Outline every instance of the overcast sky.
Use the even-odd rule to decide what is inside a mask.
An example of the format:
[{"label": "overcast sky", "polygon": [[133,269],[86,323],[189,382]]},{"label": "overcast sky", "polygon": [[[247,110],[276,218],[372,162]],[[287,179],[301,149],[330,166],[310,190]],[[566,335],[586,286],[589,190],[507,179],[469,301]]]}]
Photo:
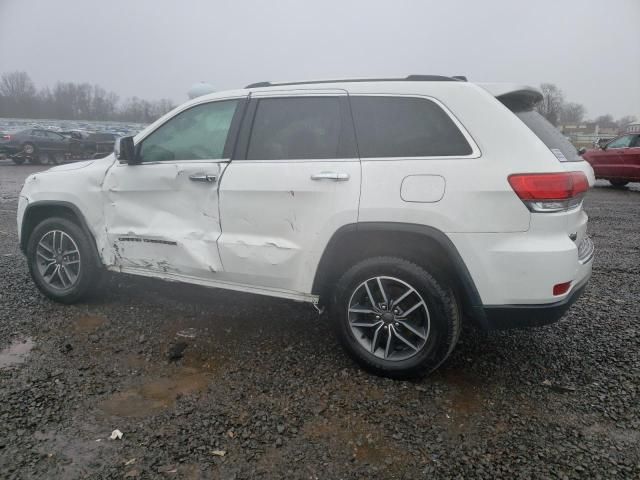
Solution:
[{"label": "overcast sky", "polygon": [[626,114],[640,115],[640,0],[477,0],[384,1],[364,0],[281,1],[147,0],[0,0],[0,73],[24,69],[39,87],[54,84],[57,80],[97,83],[123,97],[134,96],[150,99],[169,98],[182,103],[190,86],[200,80],[211,82],[218,90],[242,87],[255,81],[375,76],[390,77],[412,73],[453,75],[466,74],[470,81],[508,81],[537,85],[543,82],[554,82],[564,91],[566,99],[586,105],[588,117],[611,112],[616,118]]}]

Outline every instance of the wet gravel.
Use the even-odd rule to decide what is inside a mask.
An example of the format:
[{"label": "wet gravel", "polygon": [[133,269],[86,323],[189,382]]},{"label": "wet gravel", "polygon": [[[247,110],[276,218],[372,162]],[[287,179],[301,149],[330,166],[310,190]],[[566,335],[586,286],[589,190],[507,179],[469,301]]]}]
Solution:
[{"label": "wet gravel", "polygon": [[[640,183],[619,191],[601,184],[591,191],[585,203],[591,219],[589,229],[597,248],[594,275],[584,295],[559,323],[539,329],[486,334],[467,327],[453,356],[435,375],[417,382],[395,381],[374,377],[358,369],[340,349],[327,324],[309,305],[236,293],[120,276],[110,278],[101,294],[86,303],[70,306],[55,304],[40,295],[28,277],[25,261],[18,249],[15,222],[17,193],[25,176],[40,167],[16,167],[0,161],[0,478],[221,478],[345,478],[640,478]],[[108,439],[115,428],[123,433],[122,439]]]}]

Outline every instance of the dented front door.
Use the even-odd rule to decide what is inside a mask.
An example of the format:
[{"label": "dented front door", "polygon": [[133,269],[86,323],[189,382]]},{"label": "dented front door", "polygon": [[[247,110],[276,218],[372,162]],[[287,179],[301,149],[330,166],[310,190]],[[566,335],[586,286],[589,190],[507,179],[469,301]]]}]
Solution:
[{"label": "dented front door", "polygon": [[228,163],[228,141],[241,100],[231,99],[190,106],[135,143],[142,162],[136,166],[116,162],[107,174],[103,187],[105,197],[105,223],[111,251],[111,266],[135,273],[162,276],[175,276],[202,279],[214,279],[222,267],[216,243],[221,232],[218,211],[218,183]]}]

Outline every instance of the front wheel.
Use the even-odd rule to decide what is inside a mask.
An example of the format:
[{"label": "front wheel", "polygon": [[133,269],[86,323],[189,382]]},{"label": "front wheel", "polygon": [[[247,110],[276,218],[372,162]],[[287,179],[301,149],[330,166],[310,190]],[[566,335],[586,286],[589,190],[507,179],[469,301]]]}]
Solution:
[{"label": "front wheel", "polygon": [[365,260],[353,266],[342,276],[337,285],[331,308],[331,313],[339,338],[349,354],[362,366],[375,374],[396,378],[401,378],[428,374],[444,362],[454,348],[460,334],[461,324],[459,308],[452,290],[433,276],[424,268],[404,259],[391,257],[377,257]]},{"label": "front wheel", "polygon": [[78,225],[69,219],[58,217],[53,217],[43,221],[36,226],[29,237],[27,248],[27,259],[30,273],[37,287],[49,298],[64,303],[73,303],[84,297],[94,285],[99,283],[102,272],[88,236]]}]

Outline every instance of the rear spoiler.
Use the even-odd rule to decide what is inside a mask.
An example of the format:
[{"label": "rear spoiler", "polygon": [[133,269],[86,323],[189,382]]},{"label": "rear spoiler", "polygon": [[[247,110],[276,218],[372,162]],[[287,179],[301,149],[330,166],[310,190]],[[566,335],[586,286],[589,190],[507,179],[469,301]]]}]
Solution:
[{"label": "rear spoiler", "polygon": [[513,111],[528,110],[532,109],[536,103],[540,102],[543,98],[542,93],[536,88],[525,85],[521,85],[501,83],[479,83],[478,85],[486,90],[494,96]]}]

